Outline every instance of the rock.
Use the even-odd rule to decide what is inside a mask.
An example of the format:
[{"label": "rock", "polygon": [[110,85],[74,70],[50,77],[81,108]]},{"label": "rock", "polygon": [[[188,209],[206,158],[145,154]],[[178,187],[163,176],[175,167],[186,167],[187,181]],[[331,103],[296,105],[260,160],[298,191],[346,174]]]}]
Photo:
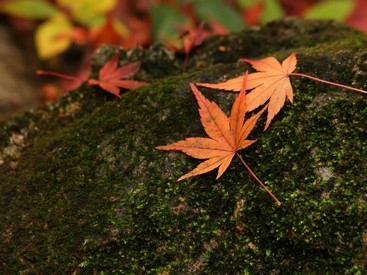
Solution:
[{"label": "rock", "polygon": [[[176,274],[199,273],[203,274],[246,273],[256,274],[301,273],[319,274],[334,273],[365,273],[367,269],[367,131],[366,127],[367,95],[340,89],[293,76],[291,80],[294,89],[294,106],[288,102],[275,118],[267,131],[263,132],[264,119],[260,118],[259,125],[250,136],[258,141],[241,152],[246,162],[281,201],[279,207],[256,182],[238,160],[234,160],[221,178],[217,181],[213,172],[177,182],[178,178],[201,162],[178,152],[159,151],[154,147],[193,136],[204,136],[194,97],[188,86],[189,82],[217,82],[242,74],[249,66],[237,60],[243,57],[254,59],[272,55],[281,60],[292,52],[296,52],[298,60],[297,71],[362,89],[367,89],[366,71],[367,36],[339,23],[288,19],[271,23],[263,27],[247,29],[240,33],[208,39],[191,57],[187,73],[180,75],[183,58],[157,45],[148,50],[138,49],[122,52],[122,63],[142,60],[142,69],[137,76],[138,80],[149,80],[152,84],[124,94],[121,100],[111,97],[96,87],[83,86],[46,108],[23,114],[0,125],[0,187],[1,225],[0,268],[3,274],[21,273],[32,274],[155,273]],[[199,89],[228,112],[235,95],[231,93]],[[94,72],[113,55],[116,49],[104,47],[95,55]]]}]

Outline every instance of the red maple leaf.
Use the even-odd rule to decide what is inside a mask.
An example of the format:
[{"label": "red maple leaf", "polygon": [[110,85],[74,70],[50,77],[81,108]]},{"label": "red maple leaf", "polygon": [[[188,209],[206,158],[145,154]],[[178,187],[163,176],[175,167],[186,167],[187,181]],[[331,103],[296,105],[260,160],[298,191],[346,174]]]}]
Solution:
[{"label": "red maple leaf", "polygon": [[99,72],[98,80],[90,79],[86,82],[90,85],[97,85],[106,91],[120,98],[120,88],[130,89],[134,89],[148,84],[147,82],[142,82],[129,79],[139,70],[141,63],[138,61],[118,68],[118,63],[119,51],[117,51],[114,57],[104,64],[104,65]]}]

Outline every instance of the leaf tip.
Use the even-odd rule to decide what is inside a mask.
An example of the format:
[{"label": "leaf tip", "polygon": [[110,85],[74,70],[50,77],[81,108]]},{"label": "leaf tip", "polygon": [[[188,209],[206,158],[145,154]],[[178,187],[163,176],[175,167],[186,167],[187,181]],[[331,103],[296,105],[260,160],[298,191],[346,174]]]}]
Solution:
[{"label": "leaf tip", "polygon": [[241,61],[252,64],[254,61],[250,59],[244,58],[240,58],[240,62]]},{"label": "leaf tip", "polygon": [[243,78],[242,85],[240,92],[241,93],[246,93],[246,89],[248,78],[248,71],[247,69]]},{"label": "leaf tip", "polygon": [[182,176],[179,178],[178,178],[177,182],[185,179],[191,176],[189,172],[188,174],[186,174]]}]

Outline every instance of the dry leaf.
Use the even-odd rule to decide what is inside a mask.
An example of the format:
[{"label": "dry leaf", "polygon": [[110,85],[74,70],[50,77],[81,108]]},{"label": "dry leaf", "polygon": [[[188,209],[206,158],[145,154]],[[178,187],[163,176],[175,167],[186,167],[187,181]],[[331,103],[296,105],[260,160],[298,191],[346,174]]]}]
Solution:
[{"label": "dry leaf", "polygon": [[245,122],[246,104],[246,92],[243,88],[235,100],[229,119],[216,103],[210,101],[203,96],[193,83],[189,84],[198,102],[202,125],[209,138],[197,137],[193,137],[182,140],[166,146],[158,146],[157,149],[166,150],[179,150],[194,158],[203,159],[208,159],[198,165],[195,169],[179,178],[181,180],[193,176],[205,173],[219,167],[217,179],[221,176],[228,167],[233,157],[238,151],[247,147],[256,141],[246,139],[252,130],[264,109],[246,121]]},{"label": "dry leaf", "polygon": [[[269,57],[259,60],[241,59],[244,61],[250,63],[257,72],[249,74],[246,90],[253,90],[247,94],[247,111],[251,111],[264,104],[269,100],[267,121],[265,126],[265,130],[267,129],[271,121],[283,106],[286,98],[288,98],[291,103],[293,103],[293,92],[289,77],[295,69],[297,61],[295,53],[293,53],[280,64],[274,57]],[[243,75],[224,82],[216,84],[200,83],[196,85],[214,89],[220,89],[237,92],[241,90]]]}]

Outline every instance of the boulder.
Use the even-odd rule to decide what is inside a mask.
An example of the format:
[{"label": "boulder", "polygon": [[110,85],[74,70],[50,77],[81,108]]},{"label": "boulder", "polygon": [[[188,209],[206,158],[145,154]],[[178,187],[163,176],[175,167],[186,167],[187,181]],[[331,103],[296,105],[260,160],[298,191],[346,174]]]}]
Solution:
[{"label": "boulder", "polygon": [[[240,152],[245,161],[282,203],[279,207],[251,176],[238,159],[234,159],[222,177],[216,181],[216,171],[177,182],[178,178],[201,162],[180,152],[156,150],[155,146],[168,144],[189,137],[206,136],[201,125],[196,101],[189,87],[190,82],[221,82],[252,69],[239,58],[256,59],[271,56],[281,60],[293,52],[297,54],[297,71],[331,81],[367,90],[367,36],[343,24],[330,21],[304,21],[297,19],[286,19],[270,23],[262,27],[248,28],[239,33],[209,38],[191,54],[186,74],[180,74],[184,57],[156,44],[150,48],[121,51],[121,65],[137,60],[142,61],[142,68],[136,76],[137,80],[150,81],[150,85],[122,93],[122,99],[114,98],[97,87],[84,85],[47,107],[28,112],[0,124],[0,269],[2,274],[139,274],[143,273],[176,274],[233,274],[237,273],[260,274],[308,273],[312,274],[361,273],[367,272],[367,95],[315,82],[307,78],[291,77],[294,93],[294,104],[287,103],[264,133],[265,115],[249,137],[258,141]],[[228,113],[236,93],[198,88]],[[103,46],[94,56],[93,75],[97,74],[100,67],[115,54],[116,48]]]}]

